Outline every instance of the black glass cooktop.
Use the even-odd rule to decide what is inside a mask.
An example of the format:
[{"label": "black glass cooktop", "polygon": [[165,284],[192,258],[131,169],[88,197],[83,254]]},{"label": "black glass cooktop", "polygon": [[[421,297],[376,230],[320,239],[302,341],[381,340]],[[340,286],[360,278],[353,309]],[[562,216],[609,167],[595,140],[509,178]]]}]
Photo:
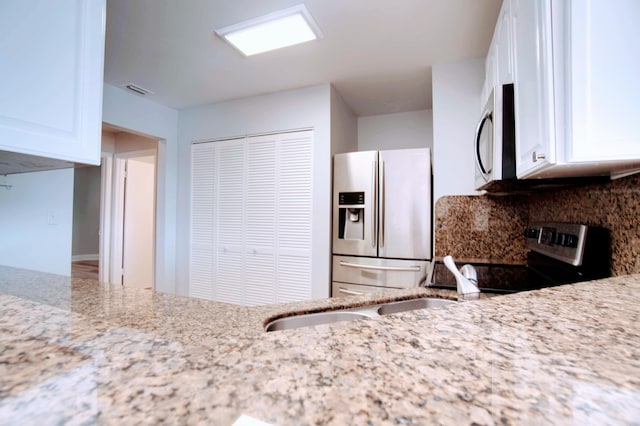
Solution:
[{"label": "black glass cooktop", "polygon": [[[482,292],[493,293],[509,293],[537,289],[559,284],[552,281],[548,278],[537,273],[526,265],[492,264],[482,264],[470,263],[475,267],[478,277],[478,286]],[[441,261],[435,262],[431,288],[439,288],[456,289],[456,282],[454,276]],[[458,264],[459,269],[463,264]]]}]

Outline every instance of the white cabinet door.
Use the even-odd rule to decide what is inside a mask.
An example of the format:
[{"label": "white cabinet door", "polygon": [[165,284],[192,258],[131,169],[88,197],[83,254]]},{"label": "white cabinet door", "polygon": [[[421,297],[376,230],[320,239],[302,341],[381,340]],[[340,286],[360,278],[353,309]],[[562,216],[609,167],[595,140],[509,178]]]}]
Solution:
[{"label": "white cabinet door", "polygon": [[481,112],[490,96],[492,91],[496,87],[497,83],[497,53],[496,49],[497,47],[495,43],[491,43],[485,62],[485,78],[484,83],[482,88],[480,109]]},{"label": "white cabinet door", "polygon": [[502,84],[514,83],[513,62],[513,48],[511,2],[510,0],[504,0],[498,18],[491,43],[488,51],[485,63],[485,78],[482,90],[481,99],[481,110],[485,106],[490,96],[492,90],[497,90]]},{"label": "white cabinet door", "polygon": [[640,0],[618,0],[614,3],[591,0],[572,1],[567,14],[570,26],[565,33],[571,43],[569,67],[570,97],[566,98],[571,105],[572,116],[566,139],[572,143],[567,148],[567,161],[602,161],[640,159]]},{"label": "white cabinet door", "polygon": [[551,0],[514,0],[512,4],[514,45],[515,72],[514,79],[516,127],[516,159],[517,177],[523,178],[554,163],[556,158],[555,145],[555,129],[553,100],[553,79],[551,36]]},{"label": "white cabinet door", "polygon": [[68,0],[62,1],[2,0],[0,4],[0,109],[0,150],[9,151],[82,163],[100,164],[100,152],[106,0]]},{"label": "white cabinet door", "polygon": [[500,11],[494,35],[496,63],[496,85],[500,85],[509,84],[514,82],[513,65],[513,48],[511,5],[511,0],[504,0]]}]

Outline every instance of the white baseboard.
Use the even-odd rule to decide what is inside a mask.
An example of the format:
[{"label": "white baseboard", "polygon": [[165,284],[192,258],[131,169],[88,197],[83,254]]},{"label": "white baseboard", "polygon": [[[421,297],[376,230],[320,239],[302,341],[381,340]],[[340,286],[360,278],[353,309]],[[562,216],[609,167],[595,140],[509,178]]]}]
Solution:
[{"label": "white baseboard", "polygon": [[98,261],[99,259],[99,254],[86,254],[82,255],[73,255],[72,258],[72,262],[83,261]]}]

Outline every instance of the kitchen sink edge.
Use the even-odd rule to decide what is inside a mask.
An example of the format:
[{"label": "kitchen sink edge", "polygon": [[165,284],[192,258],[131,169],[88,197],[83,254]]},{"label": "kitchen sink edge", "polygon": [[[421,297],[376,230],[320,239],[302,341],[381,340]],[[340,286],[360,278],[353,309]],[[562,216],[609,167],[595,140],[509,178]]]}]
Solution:
[{"label": "kitchen sink edge", "polygon": [[293,313],[289,315],[281,315],[267,319],[264,324],[264,331],[269,332],[313,326],[360,319],[376,317],[423,309],[431,309],[458,303],[458,300],[423,295],[408,299],[404,299],[372,304],[363,306],[345,307],[331,309],[331,308],[316,312],[304,313]]}]

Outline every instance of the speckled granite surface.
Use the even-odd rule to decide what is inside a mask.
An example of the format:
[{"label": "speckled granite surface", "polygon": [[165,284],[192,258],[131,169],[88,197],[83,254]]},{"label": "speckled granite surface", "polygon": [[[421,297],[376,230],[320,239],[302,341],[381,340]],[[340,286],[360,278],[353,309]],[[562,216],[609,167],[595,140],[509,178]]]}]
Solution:
[{"label": "speckled granite surface", "polygon": [[507,263],[526,264],[526,247],[522,233],[527,223],[550,221],[578,223],[606,228],[610,231],[612,254],[610,262],[612,275],[640,274],[640,174],[605,183],[594,183],[562,189],[549,188],[532,193],[504,196],[460,196],[442,197],[437,201],[435,211],[435,255],[438,260],[449,254],[461,261],[488,263]]},{"label": "speckled granite surface", "polygon": [[267,318],[295,310],[316,310],[324,307],[374,303],[378,298],[391,299],[430,292],[424,289],[298,304],[249,308],[104,286],[92,281],[75,280],[0,267],[0,423],[27,424],[132,424],[137,423],[230,424],[243,413],[279,425],[326,424],[637,424],[640,410],[640,274],[498,297],[438,308],[303,329],[264,333],[260,329]]},{"label": "speckled granite surface", "polygon": [[457,260],[482,263],[502,263],[525,264],[527,250],[523,233],[528,221],[528,203],[526,198],[516,196],[500,197],[478,196],[446,196],[437,200],[435,210],[435,257],[441,260],[444,256],[451,255]]},{"label": "speckled granite surface", "polygon": [[621,275],[635,273],[640,273],[640,173],[605,184],[593,184],[583,187],[580,191],[568,189],[531,195],[530,202],[529,217],[531,221],[544,221],[555,217],[557,221],[583,223],[589,225],[603,227],[610,230],[612,251],[611,266],[613,275]]}]

